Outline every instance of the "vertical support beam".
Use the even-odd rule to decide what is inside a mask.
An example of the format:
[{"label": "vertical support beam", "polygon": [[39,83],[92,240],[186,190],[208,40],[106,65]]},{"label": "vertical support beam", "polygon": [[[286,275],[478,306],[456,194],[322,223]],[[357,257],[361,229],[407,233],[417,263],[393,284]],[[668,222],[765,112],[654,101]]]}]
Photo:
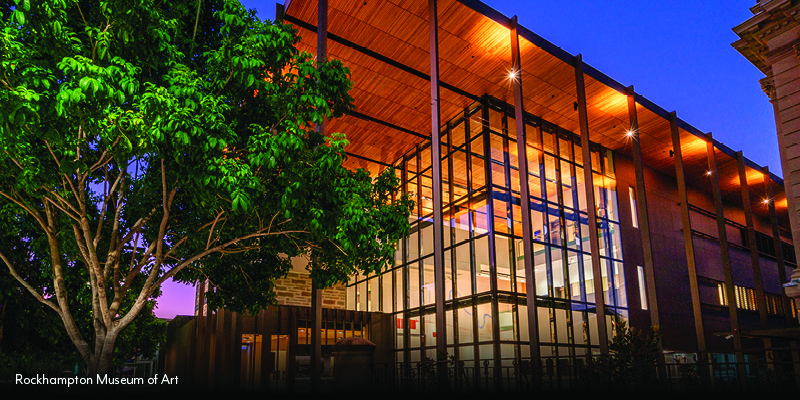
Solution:
[{"label": "vertical support beam", "polygon": [[738,374],[740,385],[746,385],[746,376],[744,366],[744,357],[742,351],[742,346],[741,335],[739,329],[738,310],[734,285],[733,281],[725,219],[719,179],[719,174],[712,134],[707,132],[706,139],[709,177],[712,188],[718,232],[718,236],[720,248],[720,253],[725,281],[725,290],[728,301],[728,308],[730,316],[730,325],[733,332],[734,348],[736,355]]},{"label": "vertical support beam", "polygon": [[[311,387],[312,391],[318,391],[321,377],[322,366],[321,361],[322,354],[321,350],[322,314],[322,290],[317,288],[314,282],[312,282],[311,295],[311,319],[313,320],[310,334],[311,342],[311,361],[310,365],[311,371]],[[291,334],[296,334],[296,332],[291,332]]]},{"label": "vertical support beam", "polygon": [[[636,107],[634,86],[629,86],[627,95],[630,126],[630,137],[632,146],[636,185],[637,205],[637,217],[641,234],[644,259],[648,300],[648,307],[650,311],[651,325],[656,326],[660,324],[656,291],[654,266],[652,248],[648,207],[646,197],[646,191],[641,148],[641,139],[638,121],[638,116]],[[658,343],[659,349],[661,349],[661,342]]]},{"label": "vertical support beam", "polygon": [[596,210],[596,202],[594,192],[592,162],[589,135],[588,114],[587,109],[582,56],[578,54],[574,59],[580,132],[582,149],[585,190],[590,236],[590,245],[595,296],[597,325],[600,349],[602,355],[608,355],[608,336],[606,324],[605,302],[599,247],[598,228]]},{"label": "vertical support beam", "polygon": [[678,198],[680,202],[682,225],[690,286],[692,305],[697,343],[698,352],[705,352],[707,348],[704,329],[697,276],[695,255],[693,241],[685,177],[683,164],[680,135],[677,123],[677,114],[673,111],[669,116],[675,162],[676,176],[678,187]]},{"label": "vertical support beam", "polygon": [[[766,301],[763,282],[758,253],[754,223],[754,219],[745,169],[743,153],[740,151],[736,153],[737,165],[746,224],[746,231],[752,269],[754,277],[756,294],[756,301],[760,318],[760,325],[762,329],[767,329],[767,318]],[[764,341],[765,347],[771,347],[771,340],[765,337]]]},{"label": "vertical support beam", "polygon": [[540,356],[538,326],[538,312],[536,304],[536,287],[535,283],[533,246],[532,245],[530,191],[528,177],[527,145],[522,86],[522,74],[517,23],[517,15],[511,18],[512,71],[517,73],[512,83],[514,88],[514,103],[519,173],[523,238],[523,249],[526,290],[527,317],[531,358],[537,361]]},{"label": "vertical support beam", "polygon": [[[322,324],[321,320],[322,306],[322,290],[318,287],[316,282],[312,281],[311,286],[311,305],[312,321],[311,344],[310,376],[311,390],[315,393],[319,391],[322,367],[321,359],[322,355],[321,348],[321,338]],[[317,48],[317,61],[318,65],[327,61],[327,34],[328,0],[318,0]],[[317,125],[317,130],[320,134],[325,135],[326,121],[324,117]],[[296,335],[296,331],[289,334]]]},{"label": "vertical support beam", "polygon": [[[402,254],[402,265],[404,265],[401,269],[401,284],[400,289],[402,293],[401,302],[403,303],[398,305],[399,309],[403,310],[402,315],[402,326],[403,332],[402,336],[403,360],[404,363],[410,363],[410,353],[408,350],[410,346],[409,319],[409,293],[410,289],[408,259],[410,238],[407,236],[402,239],[404,243]],[[402,165],[402,186],[406,193],[410,193],[409,182],[409,157],[404,154]],[[417,154],[419,150],[417,145],[414,154]]]},{"label": "vertical support beam", "polygon": [[441,161],[441,135],[439,71],[437,0],[429,0],[430,65],[431,99],[431,136],[433,219],[434,241],[434,271],[436,314],[436,337],[437,361],[447,361],[446,333],[445,284],[443,250],[442,182]]},{"label": "vertical support beam", "polygon": [[[496,250],[494,218],[494,207],[492,173],[491,149],[490,130],[489,99],[488,95],[484,95],[481,100],[481,114],[484,157],[485,180],[487,187],[487,226],[489,233],[489,258],[491,302],[491,311],[493,321],[499,321],[499,304],[497,274]],[[493,344],[494,380],[496,385],[501,384],[500,373],[500,323],[492,323],[492,330],[494,339]],[[495,389],[499,389],[498,385]]]}]

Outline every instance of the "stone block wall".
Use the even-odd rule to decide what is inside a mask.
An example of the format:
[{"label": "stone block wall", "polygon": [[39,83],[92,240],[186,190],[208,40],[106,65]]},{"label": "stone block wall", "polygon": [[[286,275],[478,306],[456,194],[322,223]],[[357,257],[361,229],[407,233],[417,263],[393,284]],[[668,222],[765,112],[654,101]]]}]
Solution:
[{"label": "stone block wall", "polygon": [[[302,272],[290,271],[287,277],[276,281],[275,288],[279,305],[289,305],[311,307],[311,280],[310,275]],[[345,309],[345,300],[346,292],[345,285],[336,285],[323,291],[322,307],[332,309]]]}]

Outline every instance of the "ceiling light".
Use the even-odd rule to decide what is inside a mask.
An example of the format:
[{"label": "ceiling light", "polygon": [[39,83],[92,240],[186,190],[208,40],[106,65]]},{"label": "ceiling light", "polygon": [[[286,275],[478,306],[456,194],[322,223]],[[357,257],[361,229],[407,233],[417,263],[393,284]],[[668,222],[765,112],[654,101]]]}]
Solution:
[{"label": "ceiling light", "polygon": [[509,71],[508,75],[508,79],[512,80],[516,80],[518,76],[518,71],[513,69]]}]

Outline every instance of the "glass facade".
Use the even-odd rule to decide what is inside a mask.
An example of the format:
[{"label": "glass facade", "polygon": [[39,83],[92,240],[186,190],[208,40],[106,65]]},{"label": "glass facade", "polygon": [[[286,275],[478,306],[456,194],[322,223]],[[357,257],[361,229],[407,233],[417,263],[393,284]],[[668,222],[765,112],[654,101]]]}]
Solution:
[{"label": "glass facade", "polygon": [[[413,362],[436,357],[436,340],[446,340],[448,354],[468,363],[487,360],[506,364],[512,359],[530,356],[526,291],[528,283],[535,286],[541,356],[589,355],[598,344],[594,281],[581,147],[579,136],[537,117],[526,116],[528,175],[530,198],[534,277],[526,277],[520,194],[520,178],[513,107],[488,97],[445,124],[441,131],[443,221],[433,220],[431,141],[421,143],[393,164],[405,190],[416,200],[416,209],[412,212],[410,233],[395,253],[395,266],[378,275],[354,277],[348,285],[348,307],[356,310],[392,313],[396,322],[395,347],[398,361]],[[612,318],[627,318],[627,309],[613,152],[592,143],[593,178],[603,291],[609,330]],[[436,335],[433,225],[443,224],[443,242],[446,337]]]}]

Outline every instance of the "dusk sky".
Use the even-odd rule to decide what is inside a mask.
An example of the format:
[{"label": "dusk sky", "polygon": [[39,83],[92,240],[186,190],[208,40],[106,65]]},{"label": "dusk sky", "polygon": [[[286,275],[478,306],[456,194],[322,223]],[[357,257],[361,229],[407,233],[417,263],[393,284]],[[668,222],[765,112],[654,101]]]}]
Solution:
[{"label": "dusk sky", "polygon": [[[520,24],[573,55],[581,53],[584,61],[624,85],[634,85],[637,92],[668,111],[677,111],[679,117],[704,132],[713,132],[715,138],[735,151],[742,150],[745,156],[760,165],[767,165],[775,175],[783,176],[780,163],[775,124],[772,107],[757,81],[765,76],[730,45],[739,38],[731,29],[752,16],[749,8],[755,5],[755,0],[700,1],[662,0],[657,2],[628,0],[584,1],[576,0],[563,2],[508,0],[483,0],[486,4],[507,16],[518,15]],[[169,282],[165,284],[156,315],[166,318],[193,313],[194,287]],[[256,9],[261,19],[274,19],[275,3],[271,1],[244,0],[247,9]]]}]

